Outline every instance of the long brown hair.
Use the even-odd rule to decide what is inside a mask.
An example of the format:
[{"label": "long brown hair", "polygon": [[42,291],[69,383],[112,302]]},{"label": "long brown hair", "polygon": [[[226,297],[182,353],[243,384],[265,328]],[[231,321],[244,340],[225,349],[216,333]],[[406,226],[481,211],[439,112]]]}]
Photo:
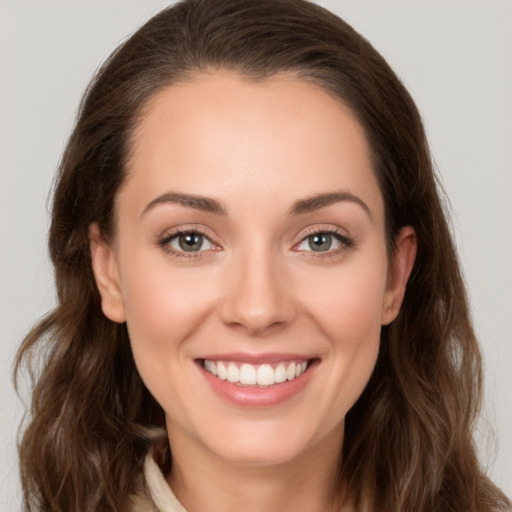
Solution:
[{"label": "long brown hair", "polygon": [[161,409],[144,386],[136,370],[125,325],[113,323],[103,315],[91,267],[88,227],[97,222],[106,241],[115,235],[114,210],[116,194],[122,184],[132,136],[145,104],[157,91],[203,70],[229,69],[256,81],[283,72],[314,82],[351,108],[365,130],[386,207],[389,248],[401,226],[414,226],[418,241],[418,254],[400,314],[392,324],[383,328],[378,362],[367,388],[347,416],[343,453],[339,471],[340,492],[347,492],[364,510],[404,512],[441,511],[479,512],[508,510],[509,500],[483,475],[476,456],[472,434],[481,394],[481,360],[469,317],[466,296],[420,116],[409,94],[384,60],[366,40],[338,17],[304,0],[186,0],[160,12],[115,51],[96,74],[84,96],[75,127],[62,158],[54,194],[49,244],[59,303],[26,337],[16,359],[16,375],[25,364],[32,370],[33,388],[29,422],[20,440],[19,453],[25,508],[30,511],[121,511],[141,474],[143,457],[151,445],[158,451],[162,465],[172,464]]}]

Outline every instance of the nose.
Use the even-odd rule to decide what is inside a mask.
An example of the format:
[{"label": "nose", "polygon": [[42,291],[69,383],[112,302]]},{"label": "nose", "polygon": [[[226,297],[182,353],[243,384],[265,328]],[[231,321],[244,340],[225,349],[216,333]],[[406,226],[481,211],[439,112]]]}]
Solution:
[{"label": "nose", "polygon": [[232,261],[229,267],[224,299],[220,309],[220,315],[224,324],[253,336],[264,336],[288,325],[294,320],[297,311],[293,298],[293,291],[286,272],[269,251],[262,251],[257,254],[254,250],[251,254],[241,255],[236,261]]}]

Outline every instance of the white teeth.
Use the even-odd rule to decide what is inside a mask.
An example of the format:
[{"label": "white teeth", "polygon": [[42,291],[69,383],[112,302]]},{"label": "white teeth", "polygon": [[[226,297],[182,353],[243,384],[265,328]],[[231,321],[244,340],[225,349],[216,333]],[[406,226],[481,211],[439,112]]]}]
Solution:
[{"label": "white teeth", "polygon": [[[281,383],[285,381],[286,381],[287,377],[286,372],[286,368],[284,364],[280,363],[276,368],[274,372],[274,378],[276,383]],[[307,361],[303,363],[307,366]]]},{"label": "white teeth", "polygon": [[308,361],[284,363],[280,363],[274,368],[269,364],[253,365],[246,363],[240,365],[233,362],[228,362],[204,360],[203,365],[205,370],[222,380],[226,380],[232,383],[248,386],[269,386],[293,380],[305,372],[308,366]]},{"label": "white teeth", "polygon": [[240,374],[238,367],[232,363],[231,362],[228,366],[227,371],[227,380],[230,382],[234,383],[239,382],[239,372]]},{"label": "white teeth", "polygon": [[257,384],[261,386],[267,386],[271,385],[275,383],[274,375],[274,371],[270,365],[264,364],[265,365],[260,365],[257,371]]},{"label": "white teeth", "polygon": [[[218,362],[216,366],[217,366],[217,370],[219,379],[222,380],[226,380],[227,376],[227,372],[226,368],[222,362]],[[212,367],[216,363],[211,362]]]},{"label": "white teeth", "polygon": [[255,385],[257,380],[256,373],[256,369],[251,365],[247,364],[243,364],[240,369],[239,380],[241,384],[246,385]]},{"label": "white teeth", "polygon": [[291,362],[287,368],[287,378],[288,380],[292,380],[296,377],[296,373],[295,370],[296,366],[295,363]]}]

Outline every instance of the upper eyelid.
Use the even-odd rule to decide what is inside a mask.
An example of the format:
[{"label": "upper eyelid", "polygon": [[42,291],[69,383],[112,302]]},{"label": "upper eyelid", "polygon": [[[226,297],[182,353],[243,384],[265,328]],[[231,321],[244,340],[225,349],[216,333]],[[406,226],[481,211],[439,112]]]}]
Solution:
[{"label": "upper eyelid", "polygon": [[183,225],[177,226],[173,228],[169,228],[162,231],[158,238],[160,240],[167,238],[171,239],[179,235],[189,233],[194,233],[199,234],[207,238],[210,242],[218,244],[214,239],[216,239],[211,229],[201,225],[194,224],[192,225]]},{"label": "upper eyelid", "polygon": [[320,224],[318,225],[308,226],[300,231],[296,237],[297,243],[314,234],[321,233],[327,233],[331,234],[338,235],[343,238],[351,239],[351,235],[347,231],[347,230],[335,225],[329,224]]},{"label": "upper eyelid", "polygon": [[202,232],[194,230],[185,230],[183,231],[178,231],[174,233],[170,233],[169,232],[167,236],[164,235],[163,239],[172,240],[177,238],[180,236],[188,234],[194,234],[202,236],[204,238],[210,242],[210,243],[214,244],[216,243],[212,241],[209,236]]}]

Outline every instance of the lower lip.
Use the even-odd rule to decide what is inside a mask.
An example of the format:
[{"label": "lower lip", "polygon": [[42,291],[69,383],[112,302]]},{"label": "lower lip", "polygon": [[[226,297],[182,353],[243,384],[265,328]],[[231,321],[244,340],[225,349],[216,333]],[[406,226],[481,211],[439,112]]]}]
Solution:
[{"label": "lower lip", "polygon": [[306,371],[298,377],[292,380],[266,387],[246,386],[237,385],[226,380],[222,380],[214,376],[209,372],[205,370],[201,363],[197,363],[200,369],[207,382],[220,397],[234,405],[245,407],[262,408],[276,406],[290,399],[302,391],[308,383],[312,376],[316,367],[319,362],[315,360],[310,362]]}]

